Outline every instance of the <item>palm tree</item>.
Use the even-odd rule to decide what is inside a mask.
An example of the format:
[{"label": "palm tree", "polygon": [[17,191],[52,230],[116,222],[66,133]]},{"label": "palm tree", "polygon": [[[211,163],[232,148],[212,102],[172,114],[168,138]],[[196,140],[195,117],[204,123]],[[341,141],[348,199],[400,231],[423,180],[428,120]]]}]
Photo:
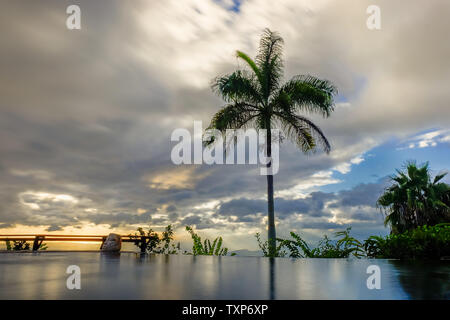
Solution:
[{"label": "palm tree", "polygon": [[438,223],[450,222],[450,187],[447,183],[440,182],[447,173],[436,175],[434,179],[430,175],[428,162],[419,167],[413,162],[408,162],[405,173],[397,169],[397,175],[392,176],[391,180],[395,183],[386,189],[384,193],[377,201],[377,205],[386,212],[385,225],[391,225],[391,233],[400,233],[424,225],[434,225]]},{"label": "palm tree", "polygon": [[[271,159],[272,152],[272,134],[271,129],[280,128],[286,136],[298,145],[303,152],[315,151],[318,144],[322,146],[325,152],[330,152],[330,145],[320,128],[298,112],[305,112],[318,113],[327,118],[334,109],[333,96],[337,93],[336,89],[329,81],[319,79],[309,75],[298,75],[282,85],[283,71],[283,60],[282,56],[283,40],[276,32],[265,29],[260,41],[259,51],[254,61],[248,55],[240,51],[236,52],[237,57],[243,60],[248,68],[239,70],[224,76],[220,76],[213,80],[212,88],[227,104],[220,109],[213,117],[208,129],[216,129],[223,133],[228,129],[237,129],[251,127],[258,129],[266,129],[266,156]],[[276,242],[273,190],[273,175],[269,173],[267,179],[268,209],[268,229],[269,251],[271,256],[275,256]],[[213,144],[215,139],[212,137],[206,144]],[[270,160],[267,166],[269,172],[272,164]]]}]

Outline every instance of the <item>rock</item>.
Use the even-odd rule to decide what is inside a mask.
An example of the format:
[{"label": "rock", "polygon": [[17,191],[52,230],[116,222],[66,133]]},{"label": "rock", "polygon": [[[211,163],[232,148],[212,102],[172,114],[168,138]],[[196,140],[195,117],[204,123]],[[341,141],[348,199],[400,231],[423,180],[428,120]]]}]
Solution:
[{"label": "rock", "polygon": [[117,252],[121,250],[121,239],[120,235],[112,233],[108,235],[105,241],[102,245],[101,247],[101,251],[108,252]]}]

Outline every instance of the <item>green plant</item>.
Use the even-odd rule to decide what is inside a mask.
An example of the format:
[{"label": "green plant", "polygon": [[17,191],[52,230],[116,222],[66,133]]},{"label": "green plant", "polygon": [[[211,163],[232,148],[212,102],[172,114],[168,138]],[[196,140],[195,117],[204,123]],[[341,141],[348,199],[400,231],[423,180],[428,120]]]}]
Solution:
[{"label": "green plant", "polygon": [[[272,157],[272,129],[279,128],[304,152],[311,152],[316,150],[319,143],[326,153],[330,152],[330,144],[319,127],[300,113],[317,113],[327,118],[334,109],[334,96],[337,92],[336,88],[328,81],[319,79],[310,75],[303,75],[295,76],[290,80],[283,84],[283,39],[275,32],[266,28],[260,40],[259,51],[254,61],[248,55],[240,51],[236,51],[236,56],[247,64],[247,69],[239,70],[227,75],[218,77],[213,81],[212,88],[227,104],[214,115],[208,128],[217,130],[224,134],[227,129],[237,129],[251,127],[267,130],[265,149],[267,157]],[[273,176],[271,172],[272,162],[268,161],[267,166],[269,172],[267,176],[268,194],[268,249],[270,257],[276,255],[276,238],[274,208]],[[205,144],[210,146],[218,140],[212,135],[206,139]]]},{"label": "green plant", "polygon": [[390,225],[392,233],[401,233],[425,225],[434,225],[438,223],[450,222],[450,187],[447,183],[440,182],[447,173],[437,175],[432,179],[429,169],[428,162],[419,167],[413,162],[408,162],[404,172],[397,170],[397,174],[391,177],[393,183],[380,197],[377,202],[378,206],[383,209],[386,215],[385,221],[385,225]]},{"label": "green plant", "polygon": [[[141,249],[141,252],[144,251],[148,253],[155,253],[154,251],[157,247],[159,245],[160,241],[158,234],[155,232],[150,227],[147,233],[146,233],[142,227],[139,227],[134,235],[130,235],[130,239],[134,239],[134,245],[135,245]],[[142,237],[146,237],[146,239],[144,240],[140,238]]]},{"label": "green plant", "polygon": [[260,233],[256,233],[255,236],[257,240],[259,248],[261,249],[264,257],[283,257],[287,254],[286,253],[283,249],[284,244],[283,243],[281,239],[276,239],[279,243],[275,248],[274,250],[270,250],[269,247],[269,241],[264,241],[264,242],[261,240]]},{"label": "green plant", "polygon": [[355,238],[350,236],[351,227],[349,227],[343,231],[339,231],[335,233],[335,237],[341,237],[337,239],[336,246],[337,250],[342,250],[348,257],[351,253],[355,257],[360,258],[365,256],[364,245],[360,241]]},{"label": "green plant", "polygon": [[375,258],[389,258],[410,260],[417,259],[439,259],[444,256],[450,256],[450,223],[445,223],[432,226],[420,226],[415,229],[406,231],[399,234],[392,234],[386,237],[374,236],[369,237],[364,243],[364,247],[368,257]]},{"label": "green plant", "polygon": [[[193,242],[192,255],[207,255],[226,256],[228,252],[228,248],[222,246],[223,240],[220,236],[216,238],[212,243],[209,239],[205,239],[202,244],[202,240],[200,236],[194,232],[193,228],[189,226],[186,226],[186,231],[188,231],[192,238]],[[187,251],[186,254],[190,254]],[[235,255],[233,252],[231,255]]]},{"label": "green plant", "polygon": [[[24,241],[13,241],[13,245],[9,240],[6,240],[6,247],[8,251],[24,251],[31,250],[30,244],[28,242]],[[39,250],[47,250],[47,245],[43,243],[41,243],[38,249]]]},{"label": "green plant", "polygon": [[363,244],[355,238],[350,236],[350,232],[351,228],[350,227],[345,230],[337,232],[334,234],[337,239],[333,241],[331,240],[325,235],[316,248],[311,249],[305,241],[301,237],[301,236],[293,232],[289,233],[294,240],[289,240],[278,239],[281,241],[281,245],[285,247],[289,250],[289,257],[296,258],[346,258],[352,255],[358,258],[364,256]]},{"label": "green plant", "polygon": [[[142,227],[139,227],[134,235],[130,235],[130,238],[134,239],[134,244],[140,248],[144,247],[145,252],[150,253],[173,254],[177,254],[180,250],[180,242],[176,246],[173,242],[174,236],[172,225],[168,225],[162,233],[161,237],[155,232],[150,228],[146,233]],[[141,237],[146,237],[144,241]]]},{"label": "green plant", "polygon": [[178,242],[176,246],[172,242],[174,239],[174,233],[172,227],[172,225],[168,225],[165,230],[165,231],[162,232],[162,236],[160,240],[161,245],[163,246],[159,249],[159,253],[168,254],[175,254],[179,252],[180,250],[180,243]]}]

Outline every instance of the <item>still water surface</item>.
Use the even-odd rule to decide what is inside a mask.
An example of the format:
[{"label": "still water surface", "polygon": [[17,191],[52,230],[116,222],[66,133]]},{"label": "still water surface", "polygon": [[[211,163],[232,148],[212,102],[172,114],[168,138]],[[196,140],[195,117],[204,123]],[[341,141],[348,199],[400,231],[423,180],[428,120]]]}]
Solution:
[{"label": "still water surface", "polygon": [[[0,253],[0,299],[450,299],[450,261],[420,262],[404,262],[393,260],[302,259],[293,260],[285,258],[270,259],[259,257],[223,257],[171,255],[141,255],[133,253],[107,254],[95,252],[48,252],[46,253]],[[81,290],[68,290],[66,286],[67,275],[66,268],[70,265],[78,265],[81,270]],[[381,270],[381,290],[368,290],[366,283],[368,276],[366,272],[368,265],[377,264]]]}]

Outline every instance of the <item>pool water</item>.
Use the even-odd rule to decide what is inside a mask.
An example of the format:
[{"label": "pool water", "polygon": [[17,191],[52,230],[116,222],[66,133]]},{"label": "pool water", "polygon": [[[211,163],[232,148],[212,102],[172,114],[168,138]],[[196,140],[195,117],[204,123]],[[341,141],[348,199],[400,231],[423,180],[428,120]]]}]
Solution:
[{"label": "pool water", "polygon": [[[171,255],[142,255],[135,253],[108,254],[96,252],[47,252],[45,253],[0,253],[0,299],[450,299],[450,261],[414,262],[405,262],[396,260],[344,259],[301,259],[250,257],[226,257]],[[66,283],[69,276],[66,272],[69,265],[79,265],[81,289],[68,290]],[[368,275],[367,268],[371,265],[377,265],[380,270],[380,289],[368,289],[367,284]]]}]

